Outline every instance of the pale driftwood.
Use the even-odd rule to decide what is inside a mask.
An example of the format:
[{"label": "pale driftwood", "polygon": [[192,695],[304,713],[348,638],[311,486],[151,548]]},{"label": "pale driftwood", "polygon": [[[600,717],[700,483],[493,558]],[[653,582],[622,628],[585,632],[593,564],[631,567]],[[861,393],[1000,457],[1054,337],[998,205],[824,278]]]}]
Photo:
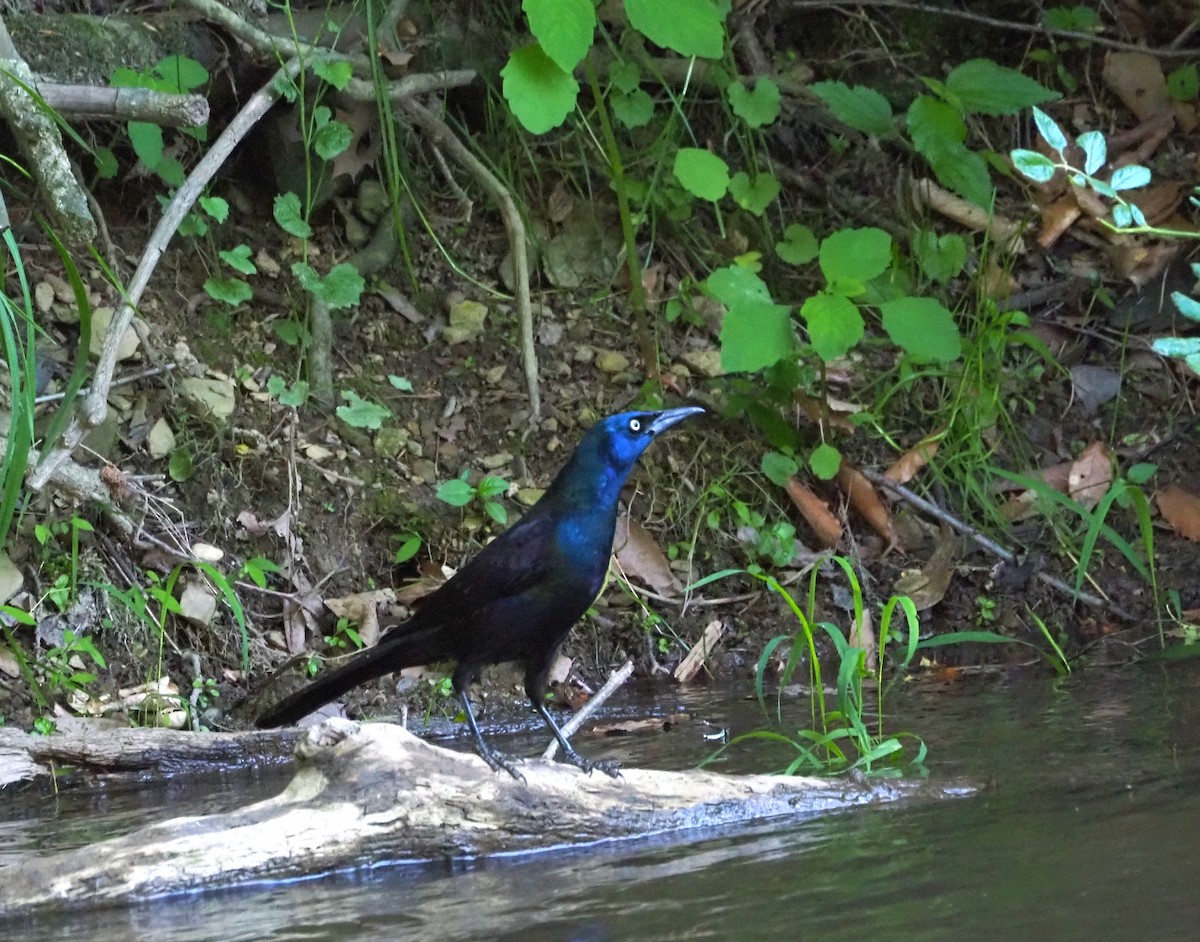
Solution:
[{"label": "pale driftwood", "polygon": [[492,771],[479,757],[430,745],[397,726],[333,719],[309,729],[297,748],[298,772],[283,794],[233,812],[166,821],[114,839],[53,855],[38,854],[0,869],[0,918],[43,907],[98,905],[252,881],[304,876],[379,863],[416,863],[550,849],[727,826],[774,817],[802,817],[923,794],[945,796],[949,791],[910,781],[862,782],[761,775],[734,777],[705,772],[667,772],[627,768],[617,780],[601,774],[588,775],[572,766],[536,761],[521,763],[525,783]]},{"label": "pale driftwood", "polygon": [[163,729],[103,728],[94,721],[62,719],[59,723],[59,732],[44,737],[9,728],[0,728],[0,788],[49,776],[66,768],[109,774],[168,775],[221,768],[226,770],[290,757],[289,748],[301,734],[295,730],[205,734]]}]

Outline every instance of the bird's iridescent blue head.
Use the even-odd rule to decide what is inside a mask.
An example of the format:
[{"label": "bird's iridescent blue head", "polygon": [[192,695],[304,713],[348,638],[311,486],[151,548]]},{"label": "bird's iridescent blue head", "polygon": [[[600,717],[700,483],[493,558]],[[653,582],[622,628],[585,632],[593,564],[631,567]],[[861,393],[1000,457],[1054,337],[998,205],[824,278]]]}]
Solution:
[{"label": "bird's iridescent blue head", "polygon": [[690,406],[666,410],[626,412],[607,417],[590,428],[556,481],[561,487],[588,491],[592,501],[601,504],[611,503],[614,509],[620,491],[640,456],[658,435],[687,418],[705,412],[701,407]]}]

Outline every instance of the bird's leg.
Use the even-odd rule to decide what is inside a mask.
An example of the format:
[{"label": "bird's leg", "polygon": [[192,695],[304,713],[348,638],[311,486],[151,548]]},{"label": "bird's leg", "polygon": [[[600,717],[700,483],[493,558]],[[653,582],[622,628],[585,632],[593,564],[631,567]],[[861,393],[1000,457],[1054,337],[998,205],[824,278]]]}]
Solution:
[{"label": "bird's leg", "polygon": [[564,757],[567,761],[590,774],[593,769],[597,769],[614,778],[619,777],[619,763],[605,760],[591,760],[581,756],[573,749],[568,740],[554,720],[545,704],[544,690],[542,696],[536,697],[531,693],[530,698],[534,706],[554,735],[563,751]]},{"label": "bird's leg", "polygon": [[462,689],[459,695],[468,723],[474,739],[477,752],[494,771],[504,770],[515,779],[525,783],[525,777],[513,767],[511,757],[497,751],[488,746],[484,740],[479,729],[467,691]]}]

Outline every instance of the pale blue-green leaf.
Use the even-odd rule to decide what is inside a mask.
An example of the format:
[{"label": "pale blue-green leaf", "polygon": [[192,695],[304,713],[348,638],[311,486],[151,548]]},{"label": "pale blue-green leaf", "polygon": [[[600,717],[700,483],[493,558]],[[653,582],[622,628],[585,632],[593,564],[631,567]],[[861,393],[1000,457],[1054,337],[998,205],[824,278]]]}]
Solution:
[{"label": "pale blue-green leaf", "polygon": [[1090,175],[1094,175],[1107,161],[1106,141],[1102,132],[1093,130],[1080,135],[1076,142],[1084,152],[1085,158],[1084,171]]},{"label": "pale blue-green leaf", "polygon": [[1110,180],[1110,184],[1114,190],[1121,191],[1137,188],[1147,185],[1151,179],[1151,171],[1142,165],[1129,165],[1118,169],[1113,174]]},{"label": "pale blue-green leaf", "polygon": [[1036,125],[1040,135],[1052,149],[1060,153],[1068,147],[1068,141],[1065,135],[1054,120],[1039,108],[1033,106],[1032,111]]}]

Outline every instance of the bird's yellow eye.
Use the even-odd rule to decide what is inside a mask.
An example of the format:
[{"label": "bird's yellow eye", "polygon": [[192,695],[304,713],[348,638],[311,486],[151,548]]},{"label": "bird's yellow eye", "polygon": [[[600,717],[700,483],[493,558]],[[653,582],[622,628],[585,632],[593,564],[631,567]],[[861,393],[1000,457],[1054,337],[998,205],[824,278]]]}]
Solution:
[{"label": "bird's yellow eye", "polygon": [[637,433],[641,431],[642,426],[641,419],[634,418],[629,421],[629,428],[631,432]]}]

